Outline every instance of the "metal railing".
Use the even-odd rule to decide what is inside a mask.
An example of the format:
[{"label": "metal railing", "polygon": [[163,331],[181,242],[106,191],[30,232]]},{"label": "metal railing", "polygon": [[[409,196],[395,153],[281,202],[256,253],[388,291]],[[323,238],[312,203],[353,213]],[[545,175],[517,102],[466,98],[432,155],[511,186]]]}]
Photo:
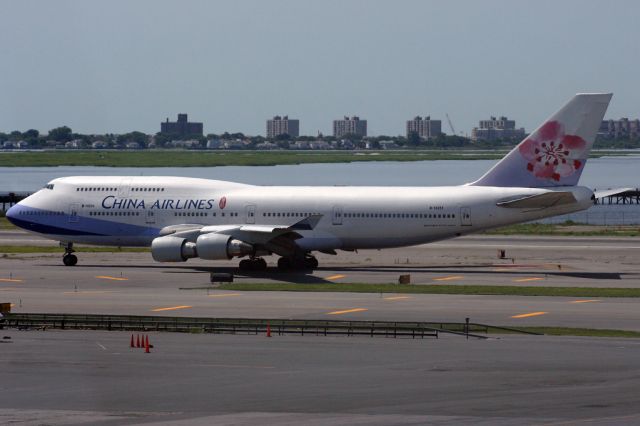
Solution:
[{"label": "metal railing", "polygon": [[282,335],[290,334],[326,336],[331,335],[416,338],[437,337],[442,333],[477,338],[486,338],[491,329],[520,333],[537,334],[519,330],[474,323],[361,321],[315,320],[236,318],[211,318],[115,315],[30,313],[13,313],[6,315],[5,326],[20,329],[45,329],[49,328],[62,329],[122,331],[154,331],[231,334],[262,334],[268,331],[273,334]]}]

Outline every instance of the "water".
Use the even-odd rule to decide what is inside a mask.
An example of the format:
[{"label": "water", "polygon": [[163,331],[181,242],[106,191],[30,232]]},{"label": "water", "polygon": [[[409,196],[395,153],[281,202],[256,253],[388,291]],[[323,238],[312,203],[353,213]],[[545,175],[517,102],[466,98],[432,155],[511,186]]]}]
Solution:
[{"label": "water", "polygon": [[[83,175],[90,176],[103,175],[134,176],[138,175],[155,176],[179,176],[227,180],[251,184],[272,185],[340,185],[419,186],[455,185],[473,181],[481,176],[495,164],[495,160],[443,160],[437,161],[402,162],[374,162],[261,166],[190,167],[184,168],[161,167],[155,168],[85,167],[81,166],[0,168],[0,191],[35,191],[51,180],[58,177]],[[592,188],[636,187],[640,185],[638,170],[640,166],[640,157],[631,156],[627,157],[606,157],[589,160],[579,184]]]},{"label": "water", "polygon": [[[496,160],[443,160],[437,161],[403,162],[376,162],[313,164],[274,166],[238,166],[173,168],[169,167],[153,168],[87,167],[34,167],[14,168],[0,167],[0,191],[32,192],[40,188],[49,181],[58,177],[84,175],[90,176],[103,175],[134,176],[138,175],[157,176],[181,176],[225,180],[262,185],[329,185],[424,186],[455,185],[473,181],[481,176],[495,164]],[[640,157],[634,156],[606,157],[589,159],[579,184],[592,188],[640,187]],[[614,206],[600,205],[583,212],[543,220],[547,223],[558,223],[570,220],[582,223],[616,225],[640,224],[640,205]]]}]

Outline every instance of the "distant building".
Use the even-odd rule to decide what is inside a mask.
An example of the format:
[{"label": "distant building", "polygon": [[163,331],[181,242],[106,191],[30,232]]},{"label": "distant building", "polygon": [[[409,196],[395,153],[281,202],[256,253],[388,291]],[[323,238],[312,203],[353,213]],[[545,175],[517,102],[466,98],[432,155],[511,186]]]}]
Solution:
[{"label": "distant building", "polygon": [[189,122],[186,114],[182,113],[178,114],[178,118],[176,122],[170,122],[168,117],[165,122],[161,123],[161,133],[167,134],[184,136],[191,135],[203,135],[203,123],[199,122]]},{"label": "distant building", "polygon": [[299,135],[299,119],[289,119],[287,115],[281,117],[276,115],[271,119],[267,120],[266,125],[266,137],[269,139],[273,139],[280,135],[288,134],[291,138],[297,138]]},{"label": "distant building", "polygon": [[481,120],[478,127],[473,128],[471,139],[474,141],[484,140],[489,141],[509,139],[521,139],[525,137],[525,129],[523,128],[516,129],[515,120],[510,120],[504,116],[497,118],[492,116],[489,120]]},{"label": "distant building", "polygon": [[358,116],[354,116],[350,117],[345,116],[343,120],[333,120],[333,136],[337,138],[342,137],[346,135],[357,135],[363,137],[367,137],[367,120],[361,120]]},{"label": "distant building", "polygon": [[622,118],[618,120],[603,120],[598,132],[598,136],[610,139],[623,139],[621,138],[635,139],[640,138],[640,119],[630,120],[627,118]]},{"label": "distant building", "polygon": [[416,116],[415,118],[406,122],[406,135],[408,139],[411,133],[416,133],[420,138],[424,140],[428,140],[436,137],[442,134],[441,127],[441,120],[433,120],[428,116],[424,117]]}]

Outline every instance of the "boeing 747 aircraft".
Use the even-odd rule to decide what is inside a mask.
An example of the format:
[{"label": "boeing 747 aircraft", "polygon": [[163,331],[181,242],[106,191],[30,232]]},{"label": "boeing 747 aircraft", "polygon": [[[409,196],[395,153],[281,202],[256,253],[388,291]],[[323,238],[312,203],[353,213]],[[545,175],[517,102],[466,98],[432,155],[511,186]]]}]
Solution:
[{"label": "boeing 747 aircraft", "polygon": [[66,266],[76,265],[73,243],[121,246],[150,246],[153,259],[160,262],[184,262],[191,258],[212,260],[242,258],[239,265],[242,270],[264,270],[268,266],[262,256],[273,254],[280,256],[276,265],[282,270],[316,268],[318,264],[313,252],[337,254],[337,250],[378,249],[422,244],[455,237],[483,230],[588,209],[593,203],[595,195],[590,189],[577,185],[612,94],[577,94],[478,180],[464,185],[445,187],[329,187],[259,186],[212,180],[175,177],[69,177],[54,179],[37,192],[11,208],[7,213],[8,220],[21,228],[61,242],[65,249],[63,261]]}]

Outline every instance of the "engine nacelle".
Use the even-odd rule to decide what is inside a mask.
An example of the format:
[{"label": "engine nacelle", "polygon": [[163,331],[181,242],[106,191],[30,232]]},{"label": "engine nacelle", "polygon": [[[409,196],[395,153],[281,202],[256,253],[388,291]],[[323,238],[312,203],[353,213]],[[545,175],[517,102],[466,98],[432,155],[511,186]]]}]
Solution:
[{"label": "engine nacelle", "polygon": [[230,259],[233,257],[241,257],[246,255],[253,254],[255,250],[253,246],[249,244],[233,238],[228,235],[213,233],[201,235],[197,238],[196,245],[198,257],[209,260],[215,260]]},{"label": "engine nacelle", "polygon": [[183,262],[190,258],[197,257],[196,244],[188,241],[184,238],[180,238],[171,236],[157,237],[152,242],[151,247],[151,251],[153,259],[159,262]]}]

